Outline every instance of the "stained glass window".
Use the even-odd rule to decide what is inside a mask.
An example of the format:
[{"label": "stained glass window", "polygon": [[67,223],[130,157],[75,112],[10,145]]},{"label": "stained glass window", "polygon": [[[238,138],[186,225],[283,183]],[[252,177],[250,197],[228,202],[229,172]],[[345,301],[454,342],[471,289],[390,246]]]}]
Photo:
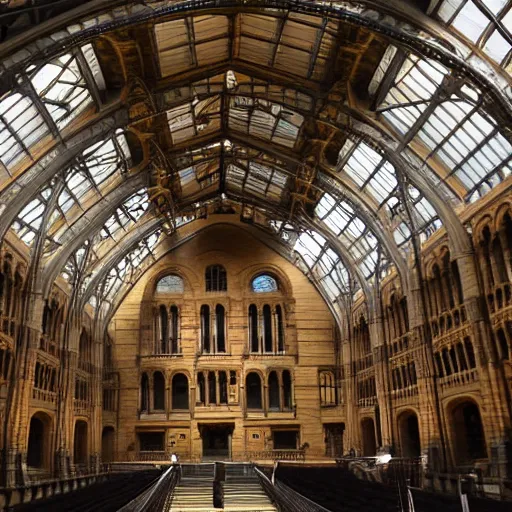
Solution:
[{"label": "stained glass window", "polygon": [[260,293],[265,293],[274,292],[278,291],[278,283],[276,279],[270,275],[266,274],[262,274],[253,279],[251,284],[253,292]]},{"label": "stained glass window", "polygon": [[168,275],[158,281],[156,289],[157,293],[183,293],[184,290],[183,279],[177,275]]}]

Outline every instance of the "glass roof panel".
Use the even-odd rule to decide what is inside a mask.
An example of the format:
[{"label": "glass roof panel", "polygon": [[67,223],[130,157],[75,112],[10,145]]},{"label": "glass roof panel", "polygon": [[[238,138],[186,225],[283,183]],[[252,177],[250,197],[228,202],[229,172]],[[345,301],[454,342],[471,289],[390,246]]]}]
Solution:
[{"label": "glass roof panel", "polygon": [[12,92],[4,95],[0,100],[0,161],[7,169],[11,169],[16,164],[25,156],[31,156],[30,148],[50,131],[48,128],[33,102],[29,98],[17,93]]},{"label": "glass roof panel", "polygon": [[131,163],[128,145],[124,133],[120,132],[114,137],[99,142],[91,146],[82,152],[64,174],[64,187],[58,198],[56,209],[51,218],[50,225],[50,230],[61,218],[65,218],[68,223],[72,222],[72,216],[70,211],[74,206],[79,207],[78,211],[72,210],[75,216],[85,210],[93,192],[102,197],[107,184],[114,175],[125,172]]},{"label": "glass roof panel", "polygon": [[510,55],[512,47],[512,3],[508,0],[442,0],[436,9],[437,17],[448,25],[454,28],[483,51],[492,59],[506,68],[510,61]]},{"label": "glass roof panel", "polygon": [[42,68],[29,72],[32,85],[44,104],[60,131],[91,103],[92,99],[76,59],[70,55],[63,55],[50,63],[44,64]]}]

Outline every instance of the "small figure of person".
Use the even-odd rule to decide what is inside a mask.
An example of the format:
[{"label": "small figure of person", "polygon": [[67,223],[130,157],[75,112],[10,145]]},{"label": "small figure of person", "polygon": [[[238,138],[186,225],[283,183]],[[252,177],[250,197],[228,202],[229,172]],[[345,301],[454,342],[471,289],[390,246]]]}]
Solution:
[{"label": "small figure of person", "polygon": [[177,454],[173,452],[171,455],[171,462],[174,466],[175,465],[178,463],[178,458]]}]

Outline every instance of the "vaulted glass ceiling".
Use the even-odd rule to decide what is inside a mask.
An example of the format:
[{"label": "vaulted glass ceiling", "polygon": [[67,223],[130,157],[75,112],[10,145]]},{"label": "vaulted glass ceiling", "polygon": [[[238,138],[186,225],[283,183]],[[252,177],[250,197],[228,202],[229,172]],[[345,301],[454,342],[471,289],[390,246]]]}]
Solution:
[{"label": "vaulted glass ceiling", "polygon": [[7,51],[1,48],[0,145],[0,233],[9,230],[24,242],[29,257],[40,258],[47,289],[58,275],[78,289],[84,303],[92,301],[108,319],[122,296],[164,251],[172,250],[173,232],[190,234],[223,207],[276,243],[275,247],[309,276],[334,310],[357,293],[370,294],[384,276],[396,269],[402,279],[413,254],[412,243],[422,244],[445,225],[449,236],[462,228],[458,215],[466,203],[476,201],[510,177],[512,151],[510,74],[512,1],[444,0],[427,17],[406,5],[400,14],[382,2],[386,17],[360,2],[339,4],[264,6],[264,2],[250,9],[250,0],[223,9],[213,4],[207,13],[200,4],[167,2],[129,3],[110,11],[107,6],[53,26],[37,28],[28,45],[15,39]]}]

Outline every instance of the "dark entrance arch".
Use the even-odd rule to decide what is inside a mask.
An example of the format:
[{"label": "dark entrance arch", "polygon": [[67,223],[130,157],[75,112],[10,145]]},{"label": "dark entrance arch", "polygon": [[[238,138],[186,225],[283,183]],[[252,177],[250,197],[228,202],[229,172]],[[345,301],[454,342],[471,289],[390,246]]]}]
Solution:
[{"label": "dark entrance arch", "polygon": [[421,447],[418,417],[413,411],[406,411],[401,414],[398,419],[401,453],[402,457],[411,458],[418,458],[421,454]]},{"label": "dark entrance arch", "polygon": [[50,450],[51,446],[50,437],[50,433],[52,421],[48,415],[39,411],[33,415],[30,421],[27,454],[27,467],[36,468],[46,470],[50,470],[51,463]]},{"label": "dark entrance arch", "polygon": [[462,465],[467,464],[479,459],[483,459],[487,458],[487,452],[483,427],[478,406],[469,399],[454,406],[451,413],[450,423],[452,426],[452,443],[454,455],[454,461],[456,465]]},{"label": "dark entrance arch", "polygon": [[75,465],[86,465],[88,461],[88,425],[86,421],[81,420],[77,420],[75,424],[74,437],[74,461]]},{"label": "dark entrance arch", "polygon": [[189,399],[188,380],[186,375],[179,373],[174,375],[172,381],[172,409],[185,410],[189,410]]},{"label": "dark entrance arch", "polygon": [[106,463],[114,461],[115,445],[115,429],[111,426],[107,426],[103,428],[102,435],[102,462]]},{"label": "dark entrance arch", "polygon": [[363,456],[375,456],[377,448],[375,433],[375,424],[373,418],[364,418],[361,422],[362,440]]}]

